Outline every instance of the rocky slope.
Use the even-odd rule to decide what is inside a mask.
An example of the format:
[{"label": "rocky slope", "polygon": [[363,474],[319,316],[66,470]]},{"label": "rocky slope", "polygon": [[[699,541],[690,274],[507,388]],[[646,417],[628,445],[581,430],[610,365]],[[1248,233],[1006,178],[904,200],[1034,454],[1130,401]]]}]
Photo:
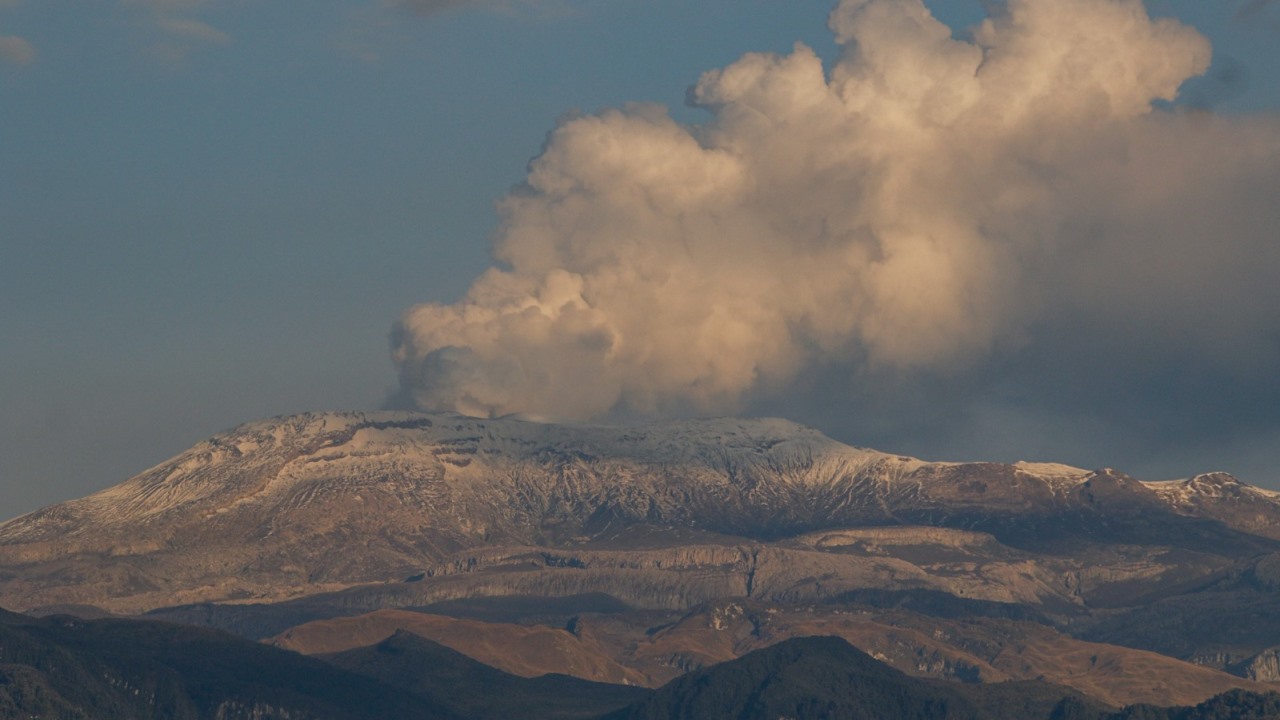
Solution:
[{"label": "rocky slope", "polygon": [[718,596],[741,595],[787,600],[830,596],[864,587],[931,587],[956,596],[1063,607],[1132,596],[1134,587],[1164,595],[1280,547],[1280,500],[1219,473],[1177,482],[1143,483],[1109,470],[1092,472],[1056,465],[931,463],[843,445],[811,430],[780,420],[689,421],[628,427],[569,426],[415,413],[304,414],[240,426],[106,491],[0,524],[0,605],[21,609],[60,604],[86,604],[124,613],[186,603],[268,601],[347,592],[350,602],[368,609],[478,595],[606,593],[642,607],[686,607]]}]

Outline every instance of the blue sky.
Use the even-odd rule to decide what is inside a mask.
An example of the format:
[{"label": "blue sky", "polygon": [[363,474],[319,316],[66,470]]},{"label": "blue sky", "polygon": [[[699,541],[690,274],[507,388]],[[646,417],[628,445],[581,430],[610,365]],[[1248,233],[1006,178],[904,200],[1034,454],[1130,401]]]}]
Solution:
[{"label": "blue sky", "polygon": [[[6,517],[114,484],[220,430],[261,417],[309,410],[378,408],[397,387],[387,339],[396,317],[416,302],[453,303],[489,264],[496,202],[521,180],[559,118],[643,100],[667,105],[678,122],[702,122],[706,111],[683,106],[687,90],[704,71],[726,66],[748,51],[788,52],[800,40],[831,62],[837,50],[825,23],[832,4],[807,0],[595,0],[453,3],[445,10],[373,2],[288,4],[215,0],[148,0],[72,3],[61,0],[8,0],[0,3],[0,332],[4,339],[0,397],[0,516]],[[1280,110],[1280,3],[1150,0],[1151,14],[1177,16],[1211,38],[1216,56],[1208,77],[1183,89],[1189,101],[1227,115],[1269,114]],[[1004,460],[1049,453],[1044,459],[1170,475],[1226,467],[1255,482],[1280,487],[1264,442],[1231,447],[1240,466],[1203,448],[1163,454],[1153,445],[1113,459],[1083,443],[1020,443],[1017,435],[983,444],[960,432],[931,443],[926,427],[848,428],[833,410],[791,413],[848,441],[946,459],[958,453]],[[984,15],[978,2],[934,0],[934,13],[959,30]],[[1277,424],[1263,417],[1261,439]]]}]

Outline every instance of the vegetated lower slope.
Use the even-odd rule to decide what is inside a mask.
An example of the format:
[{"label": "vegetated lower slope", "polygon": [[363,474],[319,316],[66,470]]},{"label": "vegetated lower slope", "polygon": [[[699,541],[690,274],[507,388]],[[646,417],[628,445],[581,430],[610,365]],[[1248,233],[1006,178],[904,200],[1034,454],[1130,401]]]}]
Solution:
[{"label": "vegetated lower slope", "polygon": [[964,685],[912,678],[872,658],[838,638],[814,637],[789,640],[674,680],[641,701],[606,716],[603,720],[774,720],[781,717],[796,720],[1054,720],[1273,720],[1280,717],[1280,692],[1257,693],[1233,689],[1194,706],[1172,707],[1134,705],[1115,711],[1061,687],[1037,681],[1012,682],[993,685]]},{"label": "vegetated lower slope", "polygon": [[270,640],[274,644],[308,654],[326,653],[373,644],[403,630],[434,640],[479,661],[522,675],[553,671],[587,679],[660,686],[689,670],[704,668],[795,637],[836,636],[909,675],[968,683],[1001,684],[1020,680],[1043,679],[1116,707],[1136,703],[1193,704],[1236,687],[1262,691],[1266,686],[1151,652],[1078,640],[1037,623],[994,617],[936,617],[894,608],[880,609],[854,603],[792,606],[728,599],[706,604],[681,615],[654,616],[649,613],[585,613],[569,620],[565,627],[487,623],[423,613],[386,610],[367,615],[307,623]]},{"label": "vegetated lower slope", "polygon": [[365,615],[310,623],[293,628],[270,640],[270,644],[309,655],[326,655],[373,645],[404,631],[432,641],[509,674],[529,678],[552,673],[612,684],[649,685],[646,675],[619,663],[620,649],[568,630],[535,624],[489,623],[400,610],[384,610]]},{"label": "vegetated lower slope", "polygon": [[68,616],[36,618],[0,611],[0,718],[38,718],[42,720],[264,720],[370,720],[495,719],[564,720],[593,718],[648,696],[649,690],[552,675],[529,679],[508,674],[412,634],[401,632],[375,645],[315,659],[211,630],[160,622],[119,619],[85,620]]},{"label": "vegetated lower slope", "polygon": [[263,718],[306,718],[310,720],[384,720],[388,718],[461,718],[428,700],[313,659],[213,631],[163,623],[122,620],[82,620],[65,616],[36,619],[0,611],[0,717],[63,720],[135,719],[144,720],[259,720]]},{"label": "vegetated lower slope", "polygon": [[990,706],[981,694],[963,692],[959,686],[913,678],[877,661],[839,638],[811,637],[790,640],[713,667],[694,672],[673,681],[639,703],[606,716],[610,720],[774,720],[781,717],[802,720],[839,718],[850,720],[994,720],[1011,716],[1003,713],[1015,706],[1023,718],[1046,718],[1066,693],[1061,689],[1022,683],[1014,694],[996,693],[989,698]]},{"label": "vegetated lower slope", "polygon": [[[1192,707],[1156,707],[1147,705],[1128,707],[1117,713],[1107,715],[1103,720],[1275,720],[1280,717],[1280,693],[1273,692],[1261,694],[1237,690],[1222,694]],[[1073,706],[1073,710],[1077,715],[1069,716],[1061,712],[1062,720],[1073,720],[1077,717],[1087,718],[1087,715],[1078,715],[1080,708]]]},{"label": "vegetated lower slope", "polygon": [[437,701],[460,716],[473,719],[544,718],[548,720],[590,719],[636,702],[650,694],[649,690],[631,686],[591,682],[563,675],[544,675],[533,678],[523,678],[499,671],[445,647],[408,632],[401,631],[374,645],[317,657],[337,667]]},{"label": "vegetated lower slope", "polygon": [[795,638],[683,677],[655,691],[590,683],[562,676],[521,679],[475,662],[409,633],[399,633],[375,645],[328,656],[321,661],[211,631],[165,623],[111,619],[88,621],[65,616],[38,619],[0,611],[0,717],[46,720],[149,719],[180,720],[363,720],[453,718],[546,720],[652,718],[837,718],[890,720],[945,719],[1096,720],[1259,720],[1276,716],[1280,696],[1233,691],[1191,708],[1130,707],[1113,714],[1061,687],[1035,681],[969,685],[912,678],[864,654],[836,637]]}]

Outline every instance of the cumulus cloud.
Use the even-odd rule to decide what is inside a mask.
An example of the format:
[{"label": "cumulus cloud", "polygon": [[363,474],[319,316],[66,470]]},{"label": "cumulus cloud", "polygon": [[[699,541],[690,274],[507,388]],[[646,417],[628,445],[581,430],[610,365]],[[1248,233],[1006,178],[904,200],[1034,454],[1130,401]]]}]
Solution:
[{"label": "cumulus cloud", "polygon": [[1209,66],[1211,48],[1201,34],[1171,19],[1151,19],[1139,0],[1011,0],[961,41],[918,0],[843,0],[829,18],[842,54],[829,69],[803,44],[787,55],[753,54],[703,76],[690,91],[690,102],[710,113],[706,123],[682,126],[659,107],[639,105],[566,120],[552,132],[523,185],[503,199],[493,267],[457,303],[417,305],[402,316],[392,341],[404,393],[419,407],[493,416],[517,412],[563,418],[735,412],[769,406],[818,376],[836,377],[849,398],[902,378],[968,377],[990,389],[997,364],[1036,379],[1088,343],[1118,368],[1180,356],[1221,375],[1252,376],[1277,358],[1280,318],[1278,212],[1272,199],[1280,177],[1280,131],[1275,118],[1236,118],[1152,109]]},{"label": "cumulus cloud", "polygon": [[10,36],[0,36],[0,64],[26,65],[35,61],[37,53],[33,43],[19,36],[8,35]]}]

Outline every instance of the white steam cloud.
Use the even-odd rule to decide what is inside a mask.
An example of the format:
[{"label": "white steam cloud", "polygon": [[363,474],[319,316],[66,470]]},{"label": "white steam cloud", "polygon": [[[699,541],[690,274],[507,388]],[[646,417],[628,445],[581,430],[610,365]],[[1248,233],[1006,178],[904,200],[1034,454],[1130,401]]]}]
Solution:
[{"label": "white steam cloud", "polygon": [[950,372],[1082,323],[1137,337],[1153,327],[1180,349],[1212,342],[1228,348],[1275,329],[1279,306],[1274,189],[1280,174],[1280,136],[1275,119],[1225,119],[1201,113],[1152,109],[1209,66],[1210,48],[1203,36],[1171,19],[1151,19],[1139,0],[1015,0],[961,41],[918,0],[843,0],[829,21],[843,54],[828,71],[812,50],[799,44],[790,55],[751,54],[700,79],[689,98],[712,117],[695,127],[676,123],[661,107],[638,105],[566,121],[554,131],[523,186],[502,201],[496,266],[477,279],[462,302],[416,306],[405,313],[392,340],[403,389],[418,406],[481,415],[523,413],[564,418],[740,411],[753,400],[779,393],[815,367],[844,367],[851,374]]}]

